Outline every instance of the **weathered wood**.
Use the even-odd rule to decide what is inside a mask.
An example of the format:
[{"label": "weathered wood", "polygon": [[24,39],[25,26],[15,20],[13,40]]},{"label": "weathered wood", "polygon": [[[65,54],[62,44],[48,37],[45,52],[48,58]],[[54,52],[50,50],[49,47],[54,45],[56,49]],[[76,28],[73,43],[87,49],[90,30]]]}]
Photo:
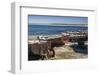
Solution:
[{"label": "weathered wood", "polygon": [[69,37],[65,36],[63,37],[56,38],[52,39],[49,39],[47,40],[49,44],[50,42],[51,48],[62,46],[67,42],[69,41]]}]

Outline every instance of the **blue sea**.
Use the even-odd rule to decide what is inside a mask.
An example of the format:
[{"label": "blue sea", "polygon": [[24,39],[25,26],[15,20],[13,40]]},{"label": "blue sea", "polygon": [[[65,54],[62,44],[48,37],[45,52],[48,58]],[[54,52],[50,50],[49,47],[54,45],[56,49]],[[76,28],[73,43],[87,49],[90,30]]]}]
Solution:
[{"label": "blue sea", "polygon": [[88,27],[83,25],[78,26],[74,25],[73,26],[71,25],[72,26],[68,25],[70,26],[66,25],[68,26],[64,25],[58,25],[60,26],[54,25],[28,25],[28,35],[48,35],[57,34],[61,34],[62,32],[71,31],[75,31],[84,30],[88,30]]}]

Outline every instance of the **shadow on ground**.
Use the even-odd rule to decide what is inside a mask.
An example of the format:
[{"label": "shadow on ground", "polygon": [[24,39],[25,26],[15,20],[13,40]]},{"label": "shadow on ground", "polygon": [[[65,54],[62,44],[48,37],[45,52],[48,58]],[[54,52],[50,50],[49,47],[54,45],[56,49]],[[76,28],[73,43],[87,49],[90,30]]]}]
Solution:
[{"label": "shadow on ground", "polygon": [[72,45],[69,47],[73,48],[74,51],[78,53],[81,53],[88,54],[88,45]]}]

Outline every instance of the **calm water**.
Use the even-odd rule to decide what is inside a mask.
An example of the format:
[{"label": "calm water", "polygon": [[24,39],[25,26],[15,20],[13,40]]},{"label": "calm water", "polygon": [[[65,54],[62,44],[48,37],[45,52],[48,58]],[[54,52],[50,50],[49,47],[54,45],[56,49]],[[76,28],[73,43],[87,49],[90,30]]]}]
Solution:
[{"label": "calm water", "polygon": [[29,25],[28,28],[28,35],[45,35],[56,34],[60,34],[62,32],[69,31],[73,31],[86,30],[89,28],[83,25],[79,26],[73,26],[75,25],[71,26],[70,25],[68,26],[69,25],[66,26],[62,25],[64,26],[60,26],[48,25]]}]

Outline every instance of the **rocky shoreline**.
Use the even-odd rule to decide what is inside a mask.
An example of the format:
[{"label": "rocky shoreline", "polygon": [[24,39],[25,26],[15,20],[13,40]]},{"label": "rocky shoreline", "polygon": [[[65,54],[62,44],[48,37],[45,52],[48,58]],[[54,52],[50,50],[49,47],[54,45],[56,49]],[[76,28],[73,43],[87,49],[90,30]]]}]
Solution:
[{"label": "rocky shoreline", "polygon": [[[85,45],[81,46],[80,47],[77,43],[73,42],[65,42],[68,40],[65,39],[64,45],[62,42],[62,35],[47,35],[48,39],[47,41],[43,41],[42,43],[43,43],[47,42],[48,44],[48,42],[52,44],[53,46],[50,45],[48,46],[52,48],[53,51],[54,49],[55,55],[54,57],[49,57],[45,60],[52,60],[65,59],[81,59],[88,58],[88,54],[86,53],[78,52],[77,53],[75,49],[76,48],[78,48],[76,47],[77,45],[79,49],[80,48],[83,48],[83,46]],[[33,50],[33,51],[37,52],[35,51],[38,50],[40,47],[41,43],[42,42],[37,39],[38,36],[29,36],[28,43],[28,45],[32,44],[32,46],[35,46]],[[61,45],[59,47],[55,45]],[[86,46],[85,44],[86,47],[84,47],[85,48],[87,48],[87,44]],[[87,49],[84,50],[87,52]],[[75,46],[75,47],[75,48],[74,47],[71,46]],[[46,44],[45,46],[47,46]],[[35,54],[34,56],[36,56]],[[42,59],[44,60],[46,59]],[[43,48],[43,45],[42,46]],[[37,50],[34,50],[35,49]]]}]

